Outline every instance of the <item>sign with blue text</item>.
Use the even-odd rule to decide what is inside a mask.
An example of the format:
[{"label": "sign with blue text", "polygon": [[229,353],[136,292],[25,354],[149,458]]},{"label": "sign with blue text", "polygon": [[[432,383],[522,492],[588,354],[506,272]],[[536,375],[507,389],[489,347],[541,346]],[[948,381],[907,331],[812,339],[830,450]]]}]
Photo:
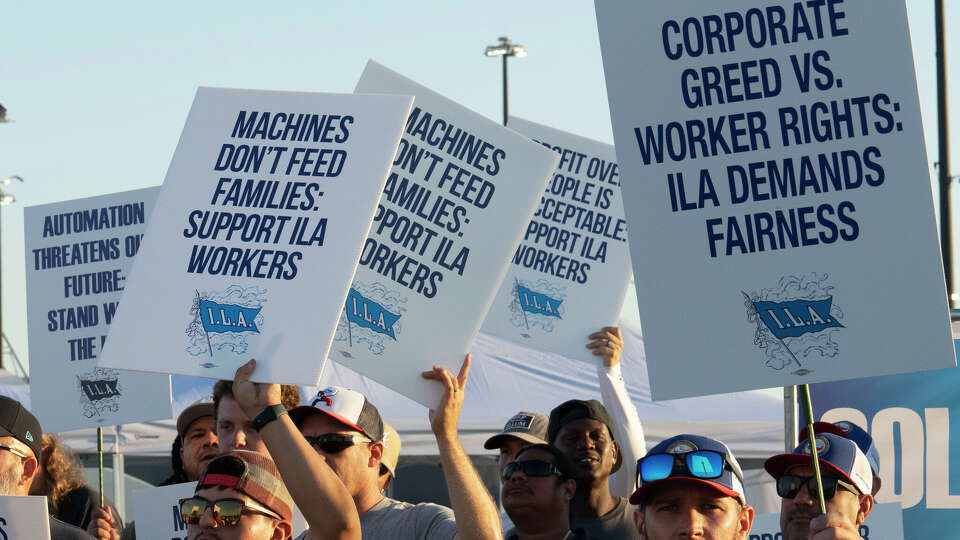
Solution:
[{"label": "sign with blue text", "polygon": [[[864,540],[901,540],[910,539],[909,535],[905,536],[901,508],[898,503],[888,503],[884,504],[876,504],[863,524],[859,526],[860,537]],[[757,514],[749,533],[748,540],[786,540],[786,536],[780,531],[780,514]]]},{"label": "sign with blue text", "polygon": [[97,363],[115,314],[160,188],[147,188],[133,191],[28,207],[24,211],[24,222],[27,300],[27,323],[30,358],[31,409],[47,433],[169,418],[172,414],[169,376],[98,367]]},{"label": "sign with blue text", "polygon": [[903,507],[904,539],[911,540],[954,537],[960,506],[960,413],[960,369],[950,369],[840,381],[810,385],[815,418],[830,422],[851,422],[868,432],[872,437],[878,453],[881,484],[875,499],[880,503],[895,502]]},{"label": "sign with blue text", "polygon": [[443,386],[420,378],[420,372],[439,364],[456,373],[476,335],[558,157],[549,150],[372,61],[367,66],[354,90],[359,93],[400,93],[416,96],[369,234],[362,247],[357,271],[330,354],[332,359],[428,407],[435,407]]},{"label": "sign with blue text", "polygon": [[604,326],[617,324],[630,278],[630,256],[627,241],[627,229],[620,192],[620,175],[613,146],[511,116],[507,126],[557,153],[560,158],[557,169],[552,173],[533,217],[526,227],[520,244],[513,256],[510,267],[483,325],[484,332],[538,349],[558,353],[571,358],[594,362],[596,358],[586,347],[588,335]]},{"label": "sign with blue text", "polygon": [[[909,31],[903,0],[863,0],[781,3],[736,0],[719,4],[685,0],[660,4],[599,0],[595,3],[617,156],[623,171],[623,190],[652,395],[657,400],[955,366]],[[907,333],[910,340],[882,339]]]},{"label": "sign with blue text", "polygon": [[255,357],[260,364],[253,377],[259,382],[310,383],[319,376],[384,182],[412,101],[411,96],[331,94],[200,88],[196,95],[146,233],[99,366],[231,379],[237,367]]},{"label": "sign with blue text", "polygon": [[12,540],[27,539],[50,540],[49,517],[47,513],[47,507],[46,496],[0,496],[0,538]]}]

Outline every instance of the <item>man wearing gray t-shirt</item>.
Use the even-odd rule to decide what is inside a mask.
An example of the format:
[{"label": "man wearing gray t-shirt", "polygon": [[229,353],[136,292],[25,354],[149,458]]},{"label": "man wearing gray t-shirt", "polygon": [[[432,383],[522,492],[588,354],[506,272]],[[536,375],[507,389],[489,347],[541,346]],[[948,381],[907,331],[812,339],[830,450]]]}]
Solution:
[{"label": "man wearing gray t-shirt", "polygon": [[436,438],[452,509],[433,504],[411,504],[384,497],[379,487],[380,463],[384,459],[383,422],[377,409],[361,393],[341,387],[331,387],[320,391],[309,405],[293,409],[289,414],[306,439],[336,473],[353,497],[360,520],[361,533],[364,540],[384,539],[399,540],[500,539],[500,525],[497,508],[461,445],[457,433],[457,423],[462,405],[469,363],[468,355],[457,377],[439,366],[423,374],[424,378],[439,381],[445,391],[438,406],[429,413],[431,426]]}]

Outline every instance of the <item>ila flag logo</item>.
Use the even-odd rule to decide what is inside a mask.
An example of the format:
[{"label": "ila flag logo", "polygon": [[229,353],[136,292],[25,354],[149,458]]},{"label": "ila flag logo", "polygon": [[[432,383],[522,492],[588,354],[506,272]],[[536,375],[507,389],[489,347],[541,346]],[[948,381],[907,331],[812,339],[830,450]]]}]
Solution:
[{"label": "ila flag logo", "polygon": [[759,316],[767,328],[777,337],[781,339],[788,337],[798,337],[806,333],[818,332],[833,327],[844,327],[837,320],[830,315],[833,298],[831,296],[824,299],[816,300],[798,300],[783,302],[757,301],[753,302]]},{"label": "ila flag logo", "polygon": [[386,335],[396,340],[393,325],[400,319],[400,315],[392,313],[380,304],[362,295],[356,289],[350,288],[348,295],[345,310],[348,321],[378,333]]},{"label": "ila flag logo", "polygon": [[559,310],[562,300],[550,297],[548,295],[536,292],[518,283],[516,286],[519,303],[522,310],[527,312],[560,318]]},{"label": "ila flag logo", "polygon": [[245,332],[249,331],[259,333],[255,320],[262,307],[251,308],[232,304],[223,304],[200,298],[199,302],[201,321],[205,332]]}]

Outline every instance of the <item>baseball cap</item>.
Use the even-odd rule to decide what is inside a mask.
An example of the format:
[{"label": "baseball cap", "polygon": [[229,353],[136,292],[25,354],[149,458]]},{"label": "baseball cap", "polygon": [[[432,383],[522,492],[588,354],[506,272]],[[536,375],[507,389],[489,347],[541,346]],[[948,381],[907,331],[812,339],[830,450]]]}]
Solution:
[{"label": "baseball cap", "polygon": [[484,444],[484,449],[498,449],[503,445],[503,441],[511,436],[532,444],[546,444],[547,431],[549,420],[545,414],[521,411],[510,418],[506,423],[502,431],[486,440]]},{"label": "baseball cap", "polygon": [[[569,423],[581,419],[592,419],[603,423],[608,429],[612,440],[616,441],[613,421],[603,405],[598,400],[568,400],[552,410],[549,417],[548,434],[548,442],[552,444],[555,440],[560,430]],[[622,465],[622,452],[618,452],[616,462],[611,472],[616,472]]]},{"label": "baseball cap", "polygon": [[[872,494],[876,494],[881,486],[879,458],[879,453],[871,436],[862,428],[850,421],[839,421],[834,423],[824,422],[814,422],[813,427],[816,434],[827,432],[836,434],[854,441],[866,457],[873,474]],[[807,430],[805,425],[800,432],[799,437],[801,441],[807,439]]]},{"label": "baseball cap", "polygon": [[383,424],[383,435],[382,440],[384,448],[380,464],[385,467],[392,477],[396,478],[396,469],[398,462],[401,449],[401,440],[398,434],[394,428],[384,421]]},{"label": "baseball cap", "polygon": [[211,486],[221,486],[234,489],[247,495],[267,508],[275,512],[288,522],[292,516],[293,501],[283,482],[278,470],[271,457],[252,451],[236,449],[216,457],[208,463],[200,477],[196,490]]},{"label": "baseball cap", "polygon": [[643,482],[640,472],[642,459],[637,462],[637,488],[629,498],[630,504],[641,504],[655,487],[679,481],[696,483],[713,488],[727,496],[735,498],[746,504],[745,492],[741,467],[727,445],[721,441],[703,436],[688,434],[680,434],[664,440],[653,447],[644,458],[657,454],[685,454],[701,450],[717,452],[725,457],[721,477],[707,479],[693,477],[687,468],[674,466],[673,470],[668,477],[647,482]]},{"label": "baseball cap", "polygon": [[383,437],[383,422],[377,409],[366,398],[362,393],[339,386],[333,386],[320,390],[311,401],[310,405],[299,406],[289,411],[289,415],[297,427],[301,428],[306,418],[314,414],[325,414],[352,429],[359,431],[374,441],[380,441]]},{"label": "baseball cap", "polygon": [[[827,469],[855,486],[863,494],[870,494],[873,478],[872,471],[866,457],[854,441],[827,431],[815,435],[817,453],[821,470]],[[764,464],[765,470],[775,478],[782,476],[788,468],[797,465],[811,465],[811,452],[810,441],[806,438],[792,453],[776,455],[766,460]]]},{"label": "baseball cap", "polygon": [[206,397],[193,403],[187,407],[178,415],[176,425],[179,436],[183,438],[192,423],[201,418],[207,416],[214,417],[214,406],[212,397]]},{"label": "baseball cap", "polygon": [[36,417],[18,401],[6,396],[0,396],[0,436],[11,436],[29,447],[38,461],[41,459],[42,449],[42,429]]}]

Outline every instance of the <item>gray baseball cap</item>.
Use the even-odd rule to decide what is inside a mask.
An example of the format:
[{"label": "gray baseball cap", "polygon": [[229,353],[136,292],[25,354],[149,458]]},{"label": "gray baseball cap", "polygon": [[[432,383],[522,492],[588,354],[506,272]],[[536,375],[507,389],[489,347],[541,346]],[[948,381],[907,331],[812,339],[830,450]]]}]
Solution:
[{"label": "gray baseball cap", "polygon": [[484,444],[484,449],[499,449],[506,438],[515,437],[531,444],[547,444],[546,438],[549,419],[545,414],[521,411],[510,418],[505,424],[502,432],[489,438]]}]

